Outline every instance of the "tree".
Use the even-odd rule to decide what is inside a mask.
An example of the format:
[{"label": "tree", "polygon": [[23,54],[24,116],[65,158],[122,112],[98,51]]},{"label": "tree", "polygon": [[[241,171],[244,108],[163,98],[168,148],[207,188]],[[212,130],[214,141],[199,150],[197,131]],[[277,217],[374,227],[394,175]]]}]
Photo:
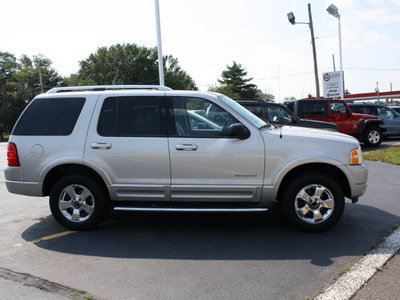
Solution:
[{"label": "tree", "polygon": [[232,66],[227,66],[227,69],[223,71],[221,75],[222,79],[218,79],[220,86],[216,87],[212,87],[209,89],[210,91],[219,92],[231,97],[233,97],[229,95],[235,95],[234,99],[235,98],[258,98],[260,94],[258,94],[258,90],[256,85],[249,83],[254,78],[245,78],[247,75],[247,71],[239,64],[234,61]]},{"label": "tree", "polygon": [[284,100],[288,101],[289,100],[296,100],[297,98],[293,96],[289,96],[291,97],[284,97]]},{"label": "tree", "polygon": [[[108,47],[100,47],[95,54],[91,54],[87,59],[80,62],[80,69],[78,73],[79,79],[81,85],[126,85],[130,84],[145,85],[153,85],[158,84],[159,80],[158,69],[158,56],[156,48],[148,48],[134,44],[119,44]],[[170,56],[163,56],[165,80],[166,85],[174,89],[186,89],[197,90],[197,86],[190,76],[178,65],[178,60]]]},{"label": "tree", "polygon": [[7,91],[7,83],[11,81],[14,73],[17,72],[17,61],[14,55],[10,53],[6,52],[0,52],[0,138],[2,139],[4,138],[3,134],[6,130],[8,124],[7,120],[8,116],[7,112],[11,98]]},{"label": "tree", "polygon": [[41,55],[33,56],[33,60],[27,56],[23,54],[18,62],[13,55],[5,53],[0,53],[0,67],[1,71],[0,96],[0,118],[1,122],[0,126],[1,136],[4,132],[9,133],[21,112],[30,101],[37,95],[41,93],[39,70],[40,69],[42,75],[44,91],[45,90],[61,85],[63,79],[55,70],[51,68],[51,60]]},{"label": "tree", "polygon": [[220,93],[229,97],[233,99],[238,99],[242,98],[240,94],[233,91],[233,89],[229,86],[222,85],[218,86],[211,86],[208,90],[212,92],[215,92]]},{"label": "tree", "polygon": [[257,90],[257,93],[256,98],[259,99],[266,100],[264,101],[274,102],[275,96],[271,94],[267,93],[263,93],[261,90]]},{"label": "tree", "polygon": [[24,98],[25,102],[28,103],[37,95],[41,93],[40,76],[40,72],[42,77],[43,87],[44,92],[54,87],[61,85],[63,78],[57,73],[55,69],[51,68],[52,61],[42,55],[35,55],[32,59],[25,55],[22,55],[19,61],[18,71],[13,76],[12,84],[14,88],[15,97]]}]

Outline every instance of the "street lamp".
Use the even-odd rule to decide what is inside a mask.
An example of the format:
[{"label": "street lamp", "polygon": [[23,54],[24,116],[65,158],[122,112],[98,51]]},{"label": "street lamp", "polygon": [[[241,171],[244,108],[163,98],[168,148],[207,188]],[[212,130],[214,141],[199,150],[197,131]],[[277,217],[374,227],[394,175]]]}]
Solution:
[{"label": "street lamp", "polygon": [[155,0],[155,8],[156,22],[157,40],[158,56],[159,76],[159,83],[161,86],[165,86],[164,75],[163,61],[162,50],[161,33],[160,18],[159,5],[159,1]]},{"label": "street lamp", "polygon": [[326,10],[327,10],[327,12],[338,19],[338,23],[339,41],[339,50],[340,56],[339,54],[340,60],[340,74],[342,86],[341,93],[341,98],[343,101],[344,97],[344,80],[343,75],[342,58],[342,54],[341,35],[341,29],[340,14],[338,13],[338,9],[335,5],[331,4]]},{"label": "street lamp", "polygon": [[320,93],[318,75],[318,69],[317,64],[316,51],[314,33],[312,20],[311,11],[311,5],[309,2],[308,5],[309,23],[303,22],[295,22],[295,17],[293,13],[293,12],[288,13],[287,16],[289,21],[292,25],[299,24],[305,24],[309,25],[311,36],[312,47],[313,51],[314,69],[315,80],[316,90],[316,98],[319,99],[320,97]]}]

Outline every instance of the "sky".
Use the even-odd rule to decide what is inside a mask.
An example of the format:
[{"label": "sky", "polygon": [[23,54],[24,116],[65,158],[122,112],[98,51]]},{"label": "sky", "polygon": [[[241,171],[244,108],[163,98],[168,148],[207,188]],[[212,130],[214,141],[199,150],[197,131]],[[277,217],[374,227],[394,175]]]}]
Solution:
[{"label": "sky", "polygon": [[[247,77],[263,92],[273,94],[276,102],[283,102],[285,97],[304,98],[309,94],[316,95],[310,30],[307,24],[289,24],[286,13],[293,12],[297,22],[309,23],[307,3],[310,3],[315,37],[319,81],[322,95],[322,74],[331,71],[340,69],[338,19],[328,14],[326,8],[331,4],[337,5],[341,16],[342,54],[345,87],[351,93],[374,92],[377,86],[381,92],[400,89],[400,0],[196,0],[159,0],[161,25],[161,34],[163,55],[171,55],[178,59],[180,66],[193,78],[200,90],[205,91],[218,82],[222,72],[236,60],[248,73]],[[2,0],[0,24],[0,51],[13,53],[17,58],[24,54],[30,56],[42,54],[53,62],[52,66],[60,75],[68,76],[79,71],[79,62],[86,59],[100,47],[131,43],[148,47],[157,47],[157,42],[154,0],[79,0],[60,1],[48,0]]]}]

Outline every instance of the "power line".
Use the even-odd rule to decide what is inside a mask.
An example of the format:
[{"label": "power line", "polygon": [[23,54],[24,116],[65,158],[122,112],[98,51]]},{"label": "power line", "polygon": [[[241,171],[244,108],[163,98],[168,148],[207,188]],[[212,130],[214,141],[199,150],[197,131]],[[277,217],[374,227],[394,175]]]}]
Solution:
[{"label": "power line", "polygon": [[[342,31],[348,33],[355,32],[365,31],[382,27],[390,26],[400,24],[400,22],[393,22],[395,23],[391,23],[380,25],[370,27],[366,27],[358,29],[350,29],[344,30]],[[315,38],[317,39],[321,39],[330,37],[335,36],[337,35],[335,34],[331,34],[329,35],[319,36]]]},{"label": "power line", "polygon": [[344,69],[351,70],[358,70],[365,71],[363,70],[372,71],[400,71],[400,69],[390,68],[346,68]]}]

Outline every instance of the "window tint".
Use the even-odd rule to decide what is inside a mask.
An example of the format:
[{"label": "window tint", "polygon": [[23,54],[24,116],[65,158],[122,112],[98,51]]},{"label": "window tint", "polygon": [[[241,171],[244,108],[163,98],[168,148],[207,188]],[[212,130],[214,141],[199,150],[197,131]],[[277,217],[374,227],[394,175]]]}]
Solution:
[{"label": "window tint", "polygon": [[356,113],[360,113],[360,107],[358,106],[353,105],[349,105],[350,108],[352,112]]},{"label": "window tint", "polygon": [[239,103],[252,113],[261,119],[264,120],[263,109],[261,105],[253,105],[251,104]]},{"label": "window tint", "polygon": [[364,106],[358,105],[360,106],[353,106],[357,108],[355,112],[357,112],[363,114],[373,115],[377,115],[376,107],[370,106]]},{"label": "window tint", "polygon": [[226,111],[217,105],[204,99],[194,98],[174,97],[172,100],[173,112],[174,118],[173,127],[175,127],[176,136],[201,137],[228,137],[227,130],[229,126],[235,123],[239,123],[235,118]]},{"label": "window tint", "polygon": [[98,133],[102,136],[120,136],[125,137],[146,136],[150,137],[155,136],[165,136],[165,122],[163,122],[163,126],[161,126],[161,109],[158,97],[150,97],[141,96],[137,97],[112,97],[105,99],[101,111],[98,124]]},{"label": "window tint", "polygon": [[57,135],[70,135],[72,132],[85,102],[85,98],[37,98],[28,106],[18,122],[12,134],[15,135],[36,135],[40,136]]},{"label": "window tint", "polygon": [[327,103],[317,102],[311,100],[307,100],[302,102],[304,107],[303,112],[304,110],[304,117],[314,118],[315,117],[327,117],[328,115],[327,107]]}]

